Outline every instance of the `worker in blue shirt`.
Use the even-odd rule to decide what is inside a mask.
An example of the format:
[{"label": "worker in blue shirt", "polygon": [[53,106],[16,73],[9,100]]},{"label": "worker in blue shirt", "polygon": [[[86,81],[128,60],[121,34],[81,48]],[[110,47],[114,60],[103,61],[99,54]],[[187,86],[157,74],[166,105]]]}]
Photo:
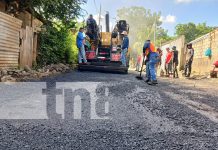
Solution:
[{"label": "worker in blue shirt", "polygon": [[82,63],[82,59],[84,63],[87,63],[85,49],[84,45],[85,41],[85,38],[83,32],[84,34],[84,28],[80,28],[79,32],[77,36],[77,40],[76,41],[77,47],[79,50],[78,56],[79,62],[80,65]]},{"label": "worker in blue shirt", "polygon": [[157,51],[153,43],[152,44],[150,40],[147,40],[144,45],[143,48],[143,54],[144,58],[146,55],[147,60],[146,67],[146,75],[147,79],[146,82],[150,85],[155,85],[157,84],[156,73],[155,67],[158,62],[158,56]]},{"label": "worker in blue shirt", "polygon": [[126,67],[127,65],[126,61],[127,63],[126,58],[127,60],[126,55],[128,51],[129,45],[129,40],[127,31],[124,31],[120,34],[124,35],[123,39],[123,43],[121,48],[122,48],[121,54],[121,58],[122,66]]}]

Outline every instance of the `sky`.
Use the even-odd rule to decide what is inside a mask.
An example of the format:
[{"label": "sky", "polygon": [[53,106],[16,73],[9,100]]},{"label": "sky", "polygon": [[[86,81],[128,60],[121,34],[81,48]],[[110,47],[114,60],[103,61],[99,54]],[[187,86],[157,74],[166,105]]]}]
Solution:
[{"label": "sky", "polygon": [[152,12],[159,12],[160,10],[162,17],[161,16],[162,23],[163,21],[162,27],[167,30],[169,35],[174,35],[175,31],[175,27],[177,24],[190,22],[199,23],[205,22],[210,26],[218,26],[218,17],[217,19],[218,11],[218,0],[87,0],[87,3],[81,7],[87,11],[87,15],[90,14],[96,15],[99,13],[100,7],[100,3],[102,7],[102,15],[104,15],[108,10],[110,14],[110,19],[112,23],[116,21],[112,18],[115,18],[116,16],[117,9],[124,7],[137,6],[142,6],[146,8],[147,9],[151,9]]}]

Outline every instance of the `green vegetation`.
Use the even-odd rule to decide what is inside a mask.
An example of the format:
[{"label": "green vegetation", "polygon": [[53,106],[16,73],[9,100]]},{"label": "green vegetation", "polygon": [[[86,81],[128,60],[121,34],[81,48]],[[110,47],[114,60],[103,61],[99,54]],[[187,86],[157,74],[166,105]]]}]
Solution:
[{"label": "green vegetation", "polygon": [[[137,56],[141,54],[142,54],[142,48],[144,44],[145,40],[149,39],[158,47],[162,45],[166,42],[170,41],[181,35],[185,35],[186,41],[187,43],[195,39],[212,31],[214,27],[210,27],[205,24],[207,23],[193,24],[195,23],[181,24],[177,24],[176,29],[175,36],[169,36],[166,30],[161,27],[162,23],[160,20],[161,14],[160,12],[150,12],[152,11],[143,7],[137,7],[136,6],[127,8],[126,7],[122,8],[117,11],[117,16],[119,20],[125,20],[129,23],[130,27],[130,31],[129,35],[130,41],[130,46],[133,50],[130,53],[131,57],[136,61]],[[156,35],[155,39],[154,35]]]},{"label": "green vegetation", "polygon": [[127,20],[130,26],[130,33],[129,35],[131,47],[134,49],[131,53],[132,57],[136,58],[137,55],[142,53],[142,48],[144,44],[144,42],[148,39],[152,40],[154,43],[154,32],[156,32],[156,39],[155,44],[158,46],[165,42],[172,39],[168,36],[167,31],[162,28],[161,26],[162,22],[160,20],[161,14],[159,11],[158,13],[154,12],[154,13],[150,10],[143,7],[138,7],[134,6],[136,7],[125,8],[119,9],[117,13],[118,18],[121,19]]},{"label": "green vegetation", "polygon": [[[50,22],[54,22],[57,20],[64,24],[67,24],[73,20],[81,14],[81,10],[82,10],[80,6],[86,2],[86,0],[20,0],[16,1],[19,3],[19,11],[31,11],[32,15],[33,14],[45,24],[49,24]],[[8,0],[8,2],[13,1],[15,0]]]},{"label": "green vegetation", "polygon": [[39,35],[39,48],[38,53],[37,62],[34,62],[34,66],[40,66],[47,65],[53,63],[72,63],[77,62],[77,57],[76,38],[74,34],[72,34],[71,29],[76,28],[76,24],[75,19],[81,16],[83,12],[81,6],[83,4],[88,0],[15,0],[6,0],[6,4],[14,3],[15,1],[17,7],[16,11],[13,11],[14,15],[20,12],[28,11],[35,17],[41,21],[44,25],[43,30]]},{"label": "green vegetation", "polygon": [[203,23],[197,24],[197,25],[191,22],[190,23],[184,24],[178,24],[176,27],[176,36],[185,35],[186,41],[187,42],[189,42],[193,40],[210,32],[213,30],[213,27],[210,27],[205,24],[207,23]]},{"label": "green vegetation", "polygon": [[20,10],[30,10],[34,16],[43,22],[44,26],[44,31],[39,34],[39,47],[38,52],[39,54],[37,58],[37,65],[42,66],[50,64],[61,63],[73,63],[77,62],[77,54],[78,54],[76,46],[76,36],[71,31],[72,28],[76,28],[76,23],[74,20],[82,13],[80,5],[86,2],[83,0],[58,0],[54,1],[48,0],[36,0],[32,1],[28,0],[19,1]]},{"label": "green vegetation", "polygon": [[40,41],[39,54],[37,60],[38,65],[42,66],[50,64],[61,63],[75,63],[77,60],[77,49],[75,46],[75,42],[76,38],[75,35],[72,34],[71,31],[65,28],[58,29],[55,27],[47,26],[46,29],[46,31],[41,33],[40,36]]}]

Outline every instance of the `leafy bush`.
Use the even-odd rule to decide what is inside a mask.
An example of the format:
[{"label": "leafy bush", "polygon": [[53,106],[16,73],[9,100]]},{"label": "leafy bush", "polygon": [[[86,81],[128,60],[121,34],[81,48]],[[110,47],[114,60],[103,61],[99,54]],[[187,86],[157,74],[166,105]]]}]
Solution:
[{"label": "leafy bush", "polygon": [[61,27],[47,26],[46,29],[46,31],[40,33],[39,38],[39,43],[40,41],[39,48],[39,54],[37,58],[37,64],[41,66],[44,66],[49,64],[64,63],[73,63],[77,62],[77,49],[75,45],[76,38],[75,35],[72,34],[70,30],[66,29],[65,27]]}]

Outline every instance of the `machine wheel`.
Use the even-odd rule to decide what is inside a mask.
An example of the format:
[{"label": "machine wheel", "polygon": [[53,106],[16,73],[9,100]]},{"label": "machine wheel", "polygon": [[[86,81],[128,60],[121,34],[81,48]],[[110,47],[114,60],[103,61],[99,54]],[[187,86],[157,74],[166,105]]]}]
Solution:
[{"label": "machine wheel", "polygon": [[128,74],[128,69],[124,71],[124,74]]}]

